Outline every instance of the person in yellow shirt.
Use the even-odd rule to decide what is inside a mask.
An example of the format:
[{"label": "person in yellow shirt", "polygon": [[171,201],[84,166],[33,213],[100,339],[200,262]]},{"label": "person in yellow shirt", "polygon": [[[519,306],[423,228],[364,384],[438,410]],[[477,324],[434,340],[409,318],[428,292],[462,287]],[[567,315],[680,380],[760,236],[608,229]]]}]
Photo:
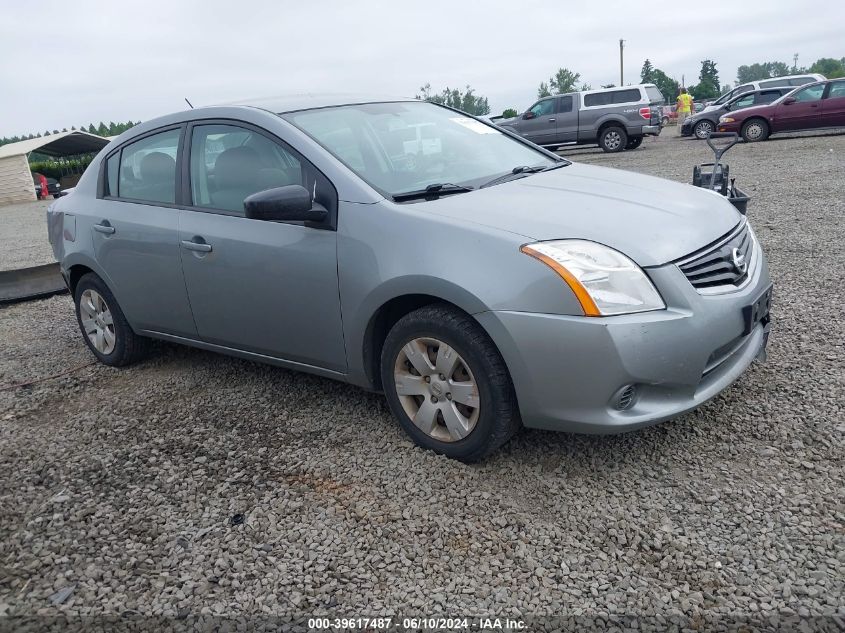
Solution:
[{"label": "person in yellow shirt", "polygon": [[678,132],[680,136],[681,127],[685,119],[692,114],[694,106],[694,100],[687,92],[686,88],[682,87],[679,95],[677,99],[677,113],[678,115],[677,120]]}]

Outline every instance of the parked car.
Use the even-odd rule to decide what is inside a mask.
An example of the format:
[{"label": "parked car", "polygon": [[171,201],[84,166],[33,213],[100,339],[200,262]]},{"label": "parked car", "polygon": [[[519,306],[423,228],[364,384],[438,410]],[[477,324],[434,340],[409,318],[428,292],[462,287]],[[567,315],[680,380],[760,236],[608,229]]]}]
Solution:
[{"label": "parked car", "polygon": [[646,135],[659,135],[661,128],[661,111],[659,106],[665,99],[653,83],[634,86],[577,92],[547,97],[539,100],[520,116],[499,121],[498,125],[551,150],[568,143],[583,144],[598,144],[605,152],[615,152],[638,147]]},{"label": "parked car", "polygon": [[839,79],[814,83],[792,91],[769,105],[756,106],[723,115],[719,120],[719,132],[737,132],[748,142],[763,141],[774,133],[837,127],[845,127],[845,79]]},{"label": "parked car", "polygon": [[[771,283],[763,251],[748,223],[725,198],[703,189],[630,172],[571,163],[507,131],[450,108],[426,102],[315,97],[188,110],[139,124],[110,143],[91,163],[72,194],[50,205],[48,222],[53,250],[73,298],[83,339],[98,360],[116,367],[138,360],[148,338],[157,338],[316,374],[384,393],[399,424],[419,445],[462,460],[477,461],[504,443],[521,426],[594,433],[616,433],[660,422],[700,406],[734,382],[766,347]],[[440,142],[426,153],[413,148],[414,167],[399,159],[420,129]],[[204,154],[225,147],[209,165]]]},{"label": "parked car", "polygon": [[32,172],[33,182],[37,199],[41,200],[51,196],[57,198],[62,195],[61,186],[57,180],[55,179],[36,172]]},{"label": "parked car", "polygon": [[671,106],[667,105],[661,107],[661,123],[663,126],[667,125],[671,123],[677,123],[678,115],[677,106]]},{"label": "parked car", "polygon": [[721,105],[713,105],[706,107],[700,112],[688,117],[681,127],[681,136],[694,136],[699,139],[706,139],[711,133],[717,129],[719,118],[728,112],[735,111],[756,105],[765,105],[770,103],[793,90],[793,88],[785,87],[760,90],[738,95]]},{"label": "parked car", "polygon": [[769,88],[793,88],[827,79],[824,75],[807,73],[754,81],[743,84],[733,89],[722,95],[711,104],[713,105],[720,106],[737,96],[744,93]]}]

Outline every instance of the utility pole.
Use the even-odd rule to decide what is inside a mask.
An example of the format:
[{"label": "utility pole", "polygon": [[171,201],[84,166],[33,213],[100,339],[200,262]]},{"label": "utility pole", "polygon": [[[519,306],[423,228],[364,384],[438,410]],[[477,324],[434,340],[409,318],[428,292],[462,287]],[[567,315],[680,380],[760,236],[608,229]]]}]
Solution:
[{"label": "utility pole", "polygon": [[798,53],[794,53],[793,58],[794,61],[793,66],[793,72],[797,72],[797,62],[799,55]]},{"label": "utility pole", "polygon": [[624,57],[623,53],[624,47],[624,40],[620,38],[619,42],[620,64],[620,87],[624,85]]}]

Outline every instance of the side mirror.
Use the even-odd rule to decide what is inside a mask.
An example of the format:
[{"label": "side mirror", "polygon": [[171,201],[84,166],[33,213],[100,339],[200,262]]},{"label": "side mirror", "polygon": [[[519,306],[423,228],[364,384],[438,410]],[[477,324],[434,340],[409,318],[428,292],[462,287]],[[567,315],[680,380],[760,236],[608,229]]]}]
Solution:
[{"label": "side mirror", "polygon": [[322,205],[312,202],[311,195],[307,189],[300,185],[291,185],[264,190],[248,196],[244,201],[245,214],[247,218],[268,221],[302,221],[319,222],[325,219],[328,212]]},{"label": "side mirror", "polygon": [[796,102],[796,98],[794,97],[788,97],[783,101],[783,105],[790,105]]},{"label": "side mirror", "polygon": [[532,119],[536,117],[536,115],[531,111],[526,111],[522,116],[523,119]]}]

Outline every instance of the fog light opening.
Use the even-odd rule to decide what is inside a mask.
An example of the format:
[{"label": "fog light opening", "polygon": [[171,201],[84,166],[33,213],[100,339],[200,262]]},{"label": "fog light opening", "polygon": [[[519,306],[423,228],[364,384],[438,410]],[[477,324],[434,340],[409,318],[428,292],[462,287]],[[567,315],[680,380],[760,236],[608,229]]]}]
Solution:
[{"label": "fog light opening", "polygon": [[614,408],[620,411],[624,411],[630,409],[635,404],[637,396],[637,390],[636,385],[630,384],[622,387],[615,393],[611,400],[611,403]]}]

